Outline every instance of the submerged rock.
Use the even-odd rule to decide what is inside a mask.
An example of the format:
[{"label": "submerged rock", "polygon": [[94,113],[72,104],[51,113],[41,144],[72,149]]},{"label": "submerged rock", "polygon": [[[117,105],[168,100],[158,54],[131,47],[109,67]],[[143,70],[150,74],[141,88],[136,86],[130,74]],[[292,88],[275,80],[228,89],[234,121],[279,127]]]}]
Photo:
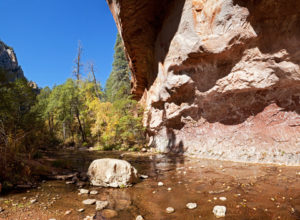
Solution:
[{"label": "submerged rock", "polygon": [[96,201],[96,210],[98,211],[102,210],[107,207],[109,203],[107,202],[109,201]]},{"label": "submerged rock", "polygon": [[166,212],[169,214],[175,212],[175,209],[172,207],[168,207],[167,209],[166,207]]},{"label": "submerged rock", "polygon": [[130,200],[124,199],[118,199],[116,202],[116,208],[114,209],[119,210],[123,210],[128,208],[132,203]]},{"label": "submerged rock", "polygon": [[105,159],[99,159],[92,162],[88,170],[88,175],[90,179],[92,185],[96,186],[111,187],[126,187],[138,182],[138,176],[137,171],[131,164],[124,160],[112,159],[107,158]]},{"label": "submerged rock", "polygon": [[226,211],[226,207],[224,206],[215,206],[213,209],[213,211],[214,215],[218,218],[225,217]]},{"label": "submerged rock", "polygon": [[101,211],[101,215],[106,218],[113,218],[117,216],[119,214],[114,210],[109,209],[105,209]]}]

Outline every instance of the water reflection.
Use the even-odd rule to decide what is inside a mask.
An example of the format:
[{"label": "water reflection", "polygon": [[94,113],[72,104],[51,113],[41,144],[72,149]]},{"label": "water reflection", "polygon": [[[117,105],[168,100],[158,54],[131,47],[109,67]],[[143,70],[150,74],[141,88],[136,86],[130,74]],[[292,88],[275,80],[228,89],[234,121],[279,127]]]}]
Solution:
[{"label": "water reflection", "polygon": [[[118,189],[89,187],[89,191],[95,189],[99,191],[99,195],[78,195],[78,190],[76,186],[68,185],[61,181],[47,182],[39,189],[34,190],[29,193],[14,194],[8,195],[0,202],[0,206],[6,208],[9,212],[0,214],[0,218],[9,219],[22,219],[22,214],[30,213],[34,215],[41,215],[40,219],[54,218],[59,219],[82,219],[88,215],[96,215],[95,219],[107,219],[111,213],[111,219],[135,219],[136,215],[141,215],[146,219],[158,220],[163,219],[215,219],[212,210],[215,205],[223,205],[227,207],[226,219],[265,219],[300,219],[300,184],[299,167],[286,167],[280,166],[247,164],[185,158],[181,156],[168,155],[124,154],[117,152],[83,152],[79,155],[75,152],[66,152],[54,155],[58,159],[68,160],[74,170],[85,171],[92,160],[105,157],[114,158],[121,158],[127,160],[135,166],[141,174],[145,174],[150,177],[130,188]],[[83,206],[81,201],[87,198],[92,198],[109,201],[109,205],[106,209],[111,211],[104,212],[100,211],[96,213],[94,206]],[[23,204],[23,197],[28,197],[25,201],[38,195],[39,204],[31,205],[29,209],[23,208],[13,210],[12,204],[4,204],[3,200],[12,200],[16,203]],[[191,202],[197,203],[198,207],[192,210],[186,209],[186,204]],[[176,212],[167,215],[165,209],[172,206]],[[56,199],[50,206],[49,199],[58,195],[60,199]],[[71,214],[67,216],[63,215],[66,210],[72,210]],[[82,214],[76,211],[81,208],[86,208]],[[164,186],[158,186],[159,181],[163,182]],[[226,197],[225,201],[219,197]]]}]

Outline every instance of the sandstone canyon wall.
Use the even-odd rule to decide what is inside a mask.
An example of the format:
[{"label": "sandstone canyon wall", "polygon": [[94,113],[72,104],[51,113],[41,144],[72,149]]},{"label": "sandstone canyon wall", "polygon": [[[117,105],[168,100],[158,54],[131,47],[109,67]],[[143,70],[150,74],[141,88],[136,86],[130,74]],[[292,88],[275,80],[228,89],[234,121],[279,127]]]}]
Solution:
[{"label": "sandstone canyon wall", "polygon": [[164,152],[183,153],[199,157],[226,160],[300,165],[300,1],[290,0],[175,0],[171,1],[161,0],[107,0],[124,43],[132,73],[132,93],[145,105],[145,115],[144,120],[149,136],[149,144]]}]

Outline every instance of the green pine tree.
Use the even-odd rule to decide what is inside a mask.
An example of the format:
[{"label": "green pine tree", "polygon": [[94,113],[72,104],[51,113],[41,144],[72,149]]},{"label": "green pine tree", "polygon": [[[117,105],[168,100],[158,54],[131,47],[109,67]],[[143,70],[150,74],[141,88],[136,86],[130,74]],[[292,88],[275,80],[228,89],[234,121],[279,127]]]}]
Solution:
[{"label": "green pine tree", "polygon": [[130,73],[127,59],[126,59],[122,40],[119,34],[117,34],[117,37],[114,49],[115,53],[114,54],[114,60],[112,66],[113,66],[112,71],[107,81],[106,86],[105,93],[106,91],[106,97],[107,101],[112,102],[129,96],[130,92]]}]

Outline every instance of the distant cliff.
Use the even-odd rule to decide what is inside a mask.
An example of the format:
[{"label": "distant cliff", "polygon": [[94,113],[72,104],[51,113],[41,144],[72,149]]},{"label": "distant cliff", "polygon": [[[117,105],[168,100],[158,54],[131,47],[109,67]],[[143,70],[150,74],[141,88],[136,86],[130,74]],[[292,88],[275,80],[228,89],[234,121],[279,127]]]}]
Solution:
[{"label": "distant cliff", "polygon": [[145,107],[145,121],[151,145],[164,152],[172,151],[204,158],[212,158],[226,160],[269,163],[300,164],[300,1],[290,0],[281,1],[267,0],[250,1],[236,0],[176,0],[172,1],[162,0],[107,0],[124,43],[132,74],[132,93]]},{"label": "distant cliff", "polygon": [[24,75],[22,68],[19,66],[16,55],[13,49],[5,44],[4,42],[0,41],[0,73],[5,74],[5,76],[6,80],[13,81],[20,78],[25,78]]}]

